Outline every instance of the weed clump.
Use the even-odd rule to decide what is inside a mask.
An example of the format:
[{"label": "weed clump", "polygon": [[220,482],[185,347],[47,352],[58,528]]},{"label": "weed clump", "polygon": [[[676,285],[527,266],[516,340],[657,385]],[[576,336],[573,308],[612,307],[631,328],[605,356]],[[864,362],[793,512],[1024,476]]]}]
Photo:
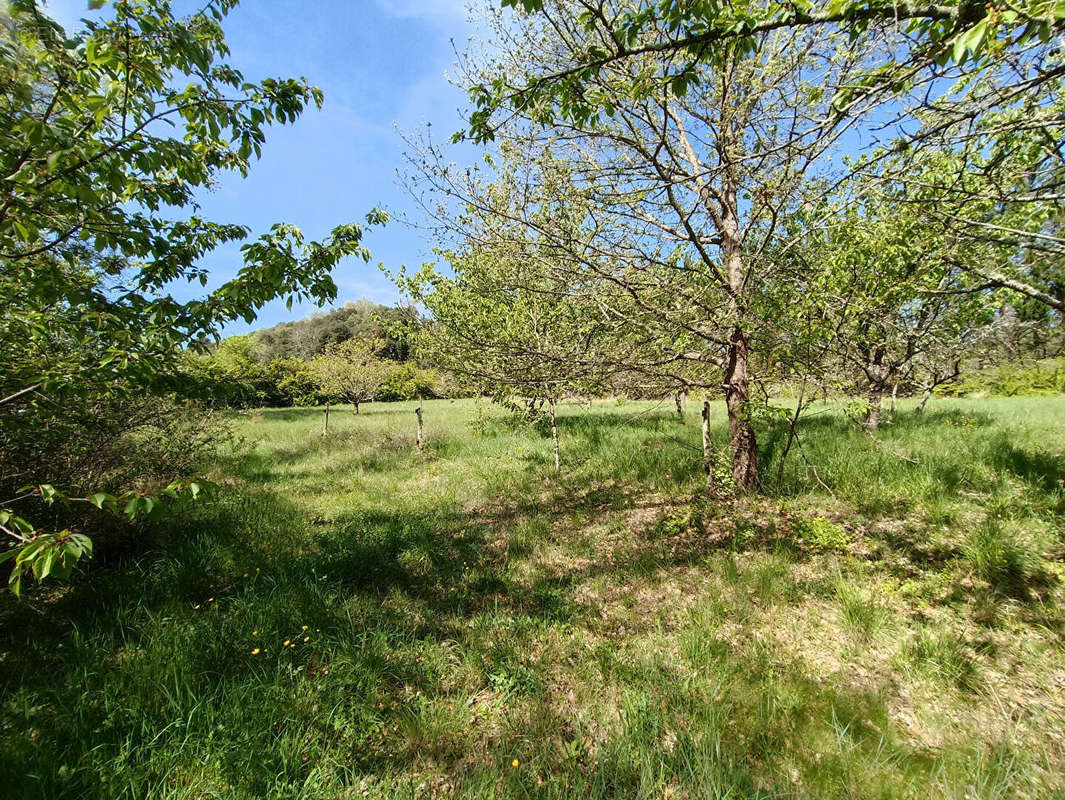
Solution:
[{"label": "weed clump", "polygon": [[844,527],[825,518],[819,516],[801,519],[794,524],[794,530],[798,538],[807,545],[816,550],[844,552],[850,544],[850,535]]},{"label": "weed clump", "polygon": [[966,690],[976,689],[978,675],[976,664],[969,655],[963,641],[954,633],[944,630],[935,630],[923,625],[908,648],[907,655],[917,671],[945,684]]},{"label": "weed clump", "polygon": [[1030,584],[1037,577],[1038,567],[1036,556],[1021,544],[995,520],[988,520],[970,534],[962,549],[965,557],[978,577],[988,583],[995,592],[1017,597],[1026,595]]}]

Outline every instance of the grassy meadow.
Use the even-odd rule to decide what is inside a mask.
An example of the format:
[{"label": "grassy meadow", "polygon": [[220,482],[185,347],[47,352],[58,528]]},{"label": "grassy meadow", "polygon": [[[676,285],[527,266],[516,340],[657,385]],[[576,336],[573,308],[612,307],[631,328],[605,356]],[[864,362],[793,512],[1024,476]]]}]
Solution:
[{"label": "grassy meadow", "polygon": [[[762,430],[765,496],[713,504],[701,499],[699,410],[691,403],[682,422],[667,403],[603,402],[559,406],[563,472],[554,476],[549,427],[521,422],[485,400],[424,402],[427,447],[417,451],[413,402],[333,409],[326,438],[320,409],[247,411],[236,422],[242,441],[217,458],[217,495],[183,518],[143,527],[136,537],[110,544],[68,586],[50,586],[22,602],[0,597],[0,796],[23,798],[1018,798],[1065,796],[1065,396],[933,400],[923,415],[904,402],[875,439],[860,432],[836,405],[810,410],[778,484],[776,462],[784,430]],[[723,408],[714,405],[714,438],[724,442]]]}]

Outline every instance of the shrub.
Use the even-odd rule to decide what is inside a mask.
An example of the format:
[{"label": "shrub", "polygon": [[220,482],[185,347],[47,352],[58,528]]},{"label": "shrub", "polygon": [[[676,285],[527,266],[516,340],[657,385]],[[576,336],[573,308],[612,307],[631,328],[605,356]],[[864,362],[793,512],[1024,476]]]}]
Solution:
[{"label": "shrub", "polygon": [[794,524],[794,530],[799,539],[812,548],[825,551],[845,551],[850,543],[850,536],[844,527],[823,517],[802,518]]},{"label": "shrub", "polygon": [[1049,395],[1065,393],[1065,362],[1054,360],[1047,360],[1028,367],[1010,364],[969,374],[954,384],[941,390],[944,395],[964,396],[978,394],[1006,396],[1031,395]]}]

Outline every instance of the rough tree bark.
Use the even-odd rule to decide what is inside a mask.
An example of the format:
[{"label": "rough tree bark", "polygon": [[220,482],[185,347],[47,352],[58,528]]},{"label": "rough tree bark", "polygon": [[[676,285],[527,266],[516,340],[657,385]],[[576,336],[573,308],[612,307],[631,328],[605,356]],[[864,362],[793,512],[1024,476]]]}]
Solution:
[{"label": "rough tree bark", "polygon": [[679,419],[684,420],[684,403],[687,396],[687,392],[683,390],[680,390],[675,393],[675,398],[676,411]]},{"label": "rough tree bark", "polygon": [[862,429],[868,433],[877,431],[880,423],[882,399],[883,395],[883,387],[877,383],[870,386],[867,398],[867,406],[865,415],[862,424]]},{"label": "rough tree bark", "polygon": [[743,324],[745,315],[739,300],[744,290],[745,278],[742,256],[742,244],[738,233],[736,194],[732,189],[726,195],[725,213],[722,220],[722,246],[729,285],[732,295],[731,312],[734,320],[728,341],[724,385],[729,425],[733,481],[737,492],[755,491],[759,484],[756,437],[747,412],[749,393],[749,340]]},{"label": "rough tree bark", "polygon": [[889,371],[884,364],[884,348],[876,344],[871,350],[865,370],[868,385],[867,392],[867,403],[866,412],[862,424],[862,429],[868,433],[877,431],[880,423],[882,403]]}]

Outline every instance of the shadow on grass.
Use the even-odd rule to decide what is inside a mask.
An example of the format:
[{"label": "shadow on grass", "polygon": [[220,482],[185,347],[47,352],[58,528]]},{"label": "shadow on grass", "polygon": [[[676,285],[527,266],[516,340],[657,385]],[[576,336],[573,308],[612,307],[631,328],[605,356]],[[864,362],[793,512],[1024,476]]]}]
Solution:
[{"label": "shadow on grass", "polygon": [[[443,501],[431,507],[355,508],[316,525],[290,499],[265,489],[277,464],[292,467],[324,445],[312,441],[272,458],[254,456],[239,468],[249,486],[224,489],[217,502],[184,519],[146,530],[142,549],[122,556],[53,597],[40,593],[26,606],[0,599],[0,784],[25,797],[208,796],[337,797],[371,774],[383,779],[415,771],[446,776],[467,796],[543,797],[698,796],[781,796],[795,793],[799,779],[809,796],[901,795],[944,774],[967,786],[982,750],[925,752],[892,727],[880,685],[858,687],[817,675],[799,659],[774,653],[755,640],[724,641],[697,625],[679,633],[682,670],[672,655],[653,656],[627,633],[606,629],[599,606],[573,589],[604,578],[621,587],[660,571],[689,567],[737,544],[731,519],[685,515],[683,504],[649,494],[641,483],[653,475],[675,491],[698,463],[674,418],[619,413],[560,418],[574,474],[547,480],[541,456],[529,456],[517,486],[476,511]],[[633,542],[576,558],[516,569],[516,532],[527,530],[526,554],[575,532],[575,519],[598,523],[613,514],[642,532]],[[745,544],[799,560],[785,530],[756,525]],[[377,454],[353,452],[340,468],[390,469],[410,453],[398,444]],[[751,578],[751,592],[786,603],[790,593],[772,585],[792,580],[774,564]],[[1058,467],[1013,455],[1005,463],[1047,486]],[[589,724],[569,692],[580,678],[604,717]],[[922,552],[919,540],[888,543],[936,569],[954,554]],[[1015,780],[1008,755],[988,768],[991,781]],[[813,419],[812,430],[853,440],[848,428]],[[315,409],[285,409],[279,419],[303,419]],[[314,479],[310,468],[286,472],[286,478]],[[463,444],[447,439],[437,452],[459,452]],[[677,525],[662,511],[680,506]],[[771,454],[780,437],[762,439]]]},{"label": "shadow on grass", "polygon": [[996,437],[993,462],[996,467],[1012,474],[1025,481],[1034,488],[1048,493],[1065,491],[1065,457],[1059,454],[1053,455],[1043,451],[1028,451],[1017,447],[1007,434],[1003,433]]},{"label": "shadow on grass", "polygon": [[[449,507],[413,512],[357,511],[312,530],[295,507],[276,494],[230,492],[195,517],[159,528],[146,551],[73,585],[63,596],[15,614],[8,599],[0,645],[6,659],[0,689],[4,697],[0,777],[16,796],[81,797],[146,796],[187,783],[194,797],[205,774],[244,794],[283,797],[305,792],[321,763],[336,763],[339,786],[357,786],[358,775],[402,775],[413,767],[457,778],[470,797],[502,788],[506,797],[612,797],[671,786],[729,796],[793,787],[795,770],[824,796],[844,796],[860,787],[845,782],[854,761],[882,771],[888,783],[934,771],[934,759],[895,740],[878,689],[858,690],[812,677],[800,661],[777,658],[758,643],[737,648],[696,626],[683,640],[688,673],[707,678],[680,680],[670,659],[649,657],[620,635],[598,657],[601,684],[615,688],[599,702],[616,705],[617,723],[610,732],[587,730],[558,691],[558,677],[575,666],[543,647],[551,638],[596,629],[600,609],[577,602],[567,589],[600,575],[622,584],[653,569],[695,563],[715,549],[699,536],[676,548],[676,537],[658,536],[575,569],[515,577],[499,537],[522,512],[474,515]],[[481,696],[505,705],[489,739],[472,722],[470,707]],[[600,504],[616,498],[590,493],[582,502]],[[534,779],[539,773],[556,776],[550,788]],[[562,518],[571,510],[552,505],[552,513]],[[507,769],[511,757],[525,768]],[[327,786],[317,796],[336,796]]]}]

